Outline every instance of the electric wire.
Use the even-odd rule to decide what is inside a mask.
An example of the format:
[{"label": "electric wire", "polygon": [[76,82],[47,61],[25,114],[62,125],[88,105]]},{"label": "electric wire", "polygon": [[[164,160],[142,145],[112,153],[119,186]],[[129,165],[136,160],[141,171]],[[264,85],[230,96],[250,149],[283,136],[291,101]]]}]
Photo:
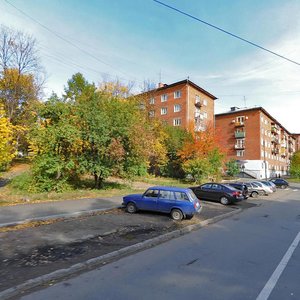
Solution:
[{"label": "electric wire", "polygon": [[151,0],[158,4],[177,12],[188,17],[204,24],[224,33],[233,37],[249,44],[262,50],[272,54],[278,57],[288,61],[299,66],[300,66],[300,63],[275,52],[248,40],[230,32],[210,23],[207,22],[201,19],[181,10],[165,3],[157,0]]},{"label": "electric wire", "polygon": [[92,54],[84,49],[80,47],[76,44],[70,41],[59,34],[53,30],[43,24],[13,4],[7,0],[4,0],[4,1],[22,14],[36,23],[44,29],[54,35],[61,40],[62,40],[75,48],[80,51],[91,57],[99,62],[108,66],[123,74],[132,78],[134,78],[133,77],[116,68],[112,65],[100,59],[96,56]]}]

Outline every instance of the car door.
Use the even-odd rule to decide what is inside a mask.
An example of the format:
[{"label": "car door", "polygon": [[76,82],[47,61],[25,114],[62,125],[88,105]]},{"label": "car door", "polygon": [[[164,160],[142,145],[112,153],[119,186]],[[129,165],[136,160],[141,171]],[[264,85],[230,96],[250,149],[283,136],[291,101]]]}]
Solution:
[{"label": "car door", "polygon": [[200,186],[198,186],[195,190],[194,188],[194,192],[198,199],[202,200],[203,199],[210,200],[211,194],[210,196],[211,188],[211,184],[205,184]]},{"label": "car door", "polygon": [[157,189],[148,189],[144,194],[140,203],[140,205],[139,205],[141,210],[147,210],[156,211],[158,208],[158,202],[159,190]]},{"label": "car door", "polygon": [[161,212],[167,212],[167,213],[171,211],[172,207],[174,207],[176,200],[175,196],[173,191],[165,190],[160,190],[158,200],[157,210]]},{"label": "car door", "polygon": [[219,201],[219,200],[222,196],[224,193],[222,186],[218,184],[212,184],[211,187],[211,200],[215,201]]}]

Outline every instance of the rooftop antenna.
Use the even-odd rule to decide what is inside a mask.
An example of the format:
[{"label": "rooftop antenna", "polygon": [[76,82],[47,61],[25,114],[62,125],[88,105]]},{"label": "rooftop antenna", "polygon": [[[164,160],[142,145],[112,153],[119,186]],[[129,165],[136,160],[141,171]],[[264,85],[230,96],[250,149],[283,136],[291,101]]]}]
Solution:
[{"label": "rooftop antenna", "polygon": [[162,83],[162,73],[160,69],[159,74],[159,83]]},{"label": "rooftop antenna", "polygon": [[244,104],[245,109],[247,107],[246,104],[246,98],[247,97],[243,96]]}]

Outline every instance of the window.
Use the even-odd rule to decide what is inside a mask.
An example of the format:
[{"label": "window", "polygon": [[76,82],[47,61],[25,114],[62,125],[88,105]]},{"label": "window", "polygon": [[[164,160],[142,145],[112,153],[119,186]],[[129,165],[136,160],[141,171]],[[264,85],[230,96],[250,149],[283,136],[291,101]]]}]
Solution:
[{"label": "window", "polygon": [[195,97],[195,103],[200,103],[200,97],[201,96],[197,95]]},{"label": "window", "polygon": [[174,94],[174,99],[180,98],[181,96],[181,91],[175,91]]},{"label": "window", "polygon": [[163,94],[162,96],[161,94],[161,102],[166,102],[168,98],[168,95],[167,94]]},{"label": "window", "polygon": [[175,192],[176,199],[179,200],[189,200],[188,196],[183,192]]},{"label": "window", "polygon": [[145,192],[144,197],[148,197],[157,198],[158,196],[158,190],[148,189],[150,190],[148,190]]},{"label": "window", "polygon": [[180,126],[181,124],[181,119],[179,118],[177,118],[173,120],[173,125],[176,126]]},{"label": "window", "polygon": [[206,118],[207,118],[207,112],[203,112],[203,117]]},{"label": "window", "polygon": [[237,153],[238,158],[239,157],[243,157],[244,155],[244,150],[238,150]]},{"label": "window", "polygon": [[203,105],[206,106],[207,106],[207,100],[205,99],[203,99]]},{"label": "window", "polygon": [[236,122],[240,123],[244,123],[245,119],[245,117],[243,116],[240,116],[236,117]]},{"label": "window", "polygon": [[161,115],[166,115],[167,113],[167,108],[161,108]]},{"label": "window", "polygon": [[150,97],[149,104],[155,104],[155,98],[152,97],[151,99]]},{"label": "window", "polygon": [[173,191],[171,191],[161,190],[160,192],[160,196],[158,196],[162,199],[175,200],[175,196]]},{"label": "window", "polygon": [[149,117],[154,117],[155,116],[155,112],[156,111],[152,110],[150,111],[149,112]]},{"label": "window", "polygon": [[174,112],[180,112],[181,110],[181,105],[177,104],[175,105],[174,106]]}]

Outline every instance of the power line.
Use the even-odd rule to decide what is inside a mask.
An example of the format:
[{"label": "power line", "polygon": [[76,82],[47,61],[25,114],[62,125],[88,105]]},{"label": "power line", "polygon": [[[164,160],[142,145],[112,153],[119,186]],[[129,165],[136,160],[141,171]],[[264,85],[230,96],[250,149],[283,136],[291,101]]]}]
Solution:
[{"label": "power line", "polygon": [[11,6],[31,20],[36,23],[43,28],[54,35],[58,38],[69,44],[78,50],[82,52],[91,57],[99,62],[108,66],[127,76],[129,75],[125,73],[123,71],[119,70],[113,66],[106,62],[100,59],[96,56],[92,54],[84,49],[80,47],[74,43],[68,40],[53,30],[41,23],[37,20],[17,7],[13,4],[7,0],[4,0],[5,2]]},{"label": "power line", "polygon": [[240,40],[260,49],[272,54],[283,59],[300,66],[300,63],[297,62],[282,55],[272,51],[266,48],[248,40],[230,32],[210,23],[207,22],[190,14],[183,11],[172,6],[157,0],[152,0],[155,2],[170,9],[188,17],[204,24],[211,27],[224,33]]}]

